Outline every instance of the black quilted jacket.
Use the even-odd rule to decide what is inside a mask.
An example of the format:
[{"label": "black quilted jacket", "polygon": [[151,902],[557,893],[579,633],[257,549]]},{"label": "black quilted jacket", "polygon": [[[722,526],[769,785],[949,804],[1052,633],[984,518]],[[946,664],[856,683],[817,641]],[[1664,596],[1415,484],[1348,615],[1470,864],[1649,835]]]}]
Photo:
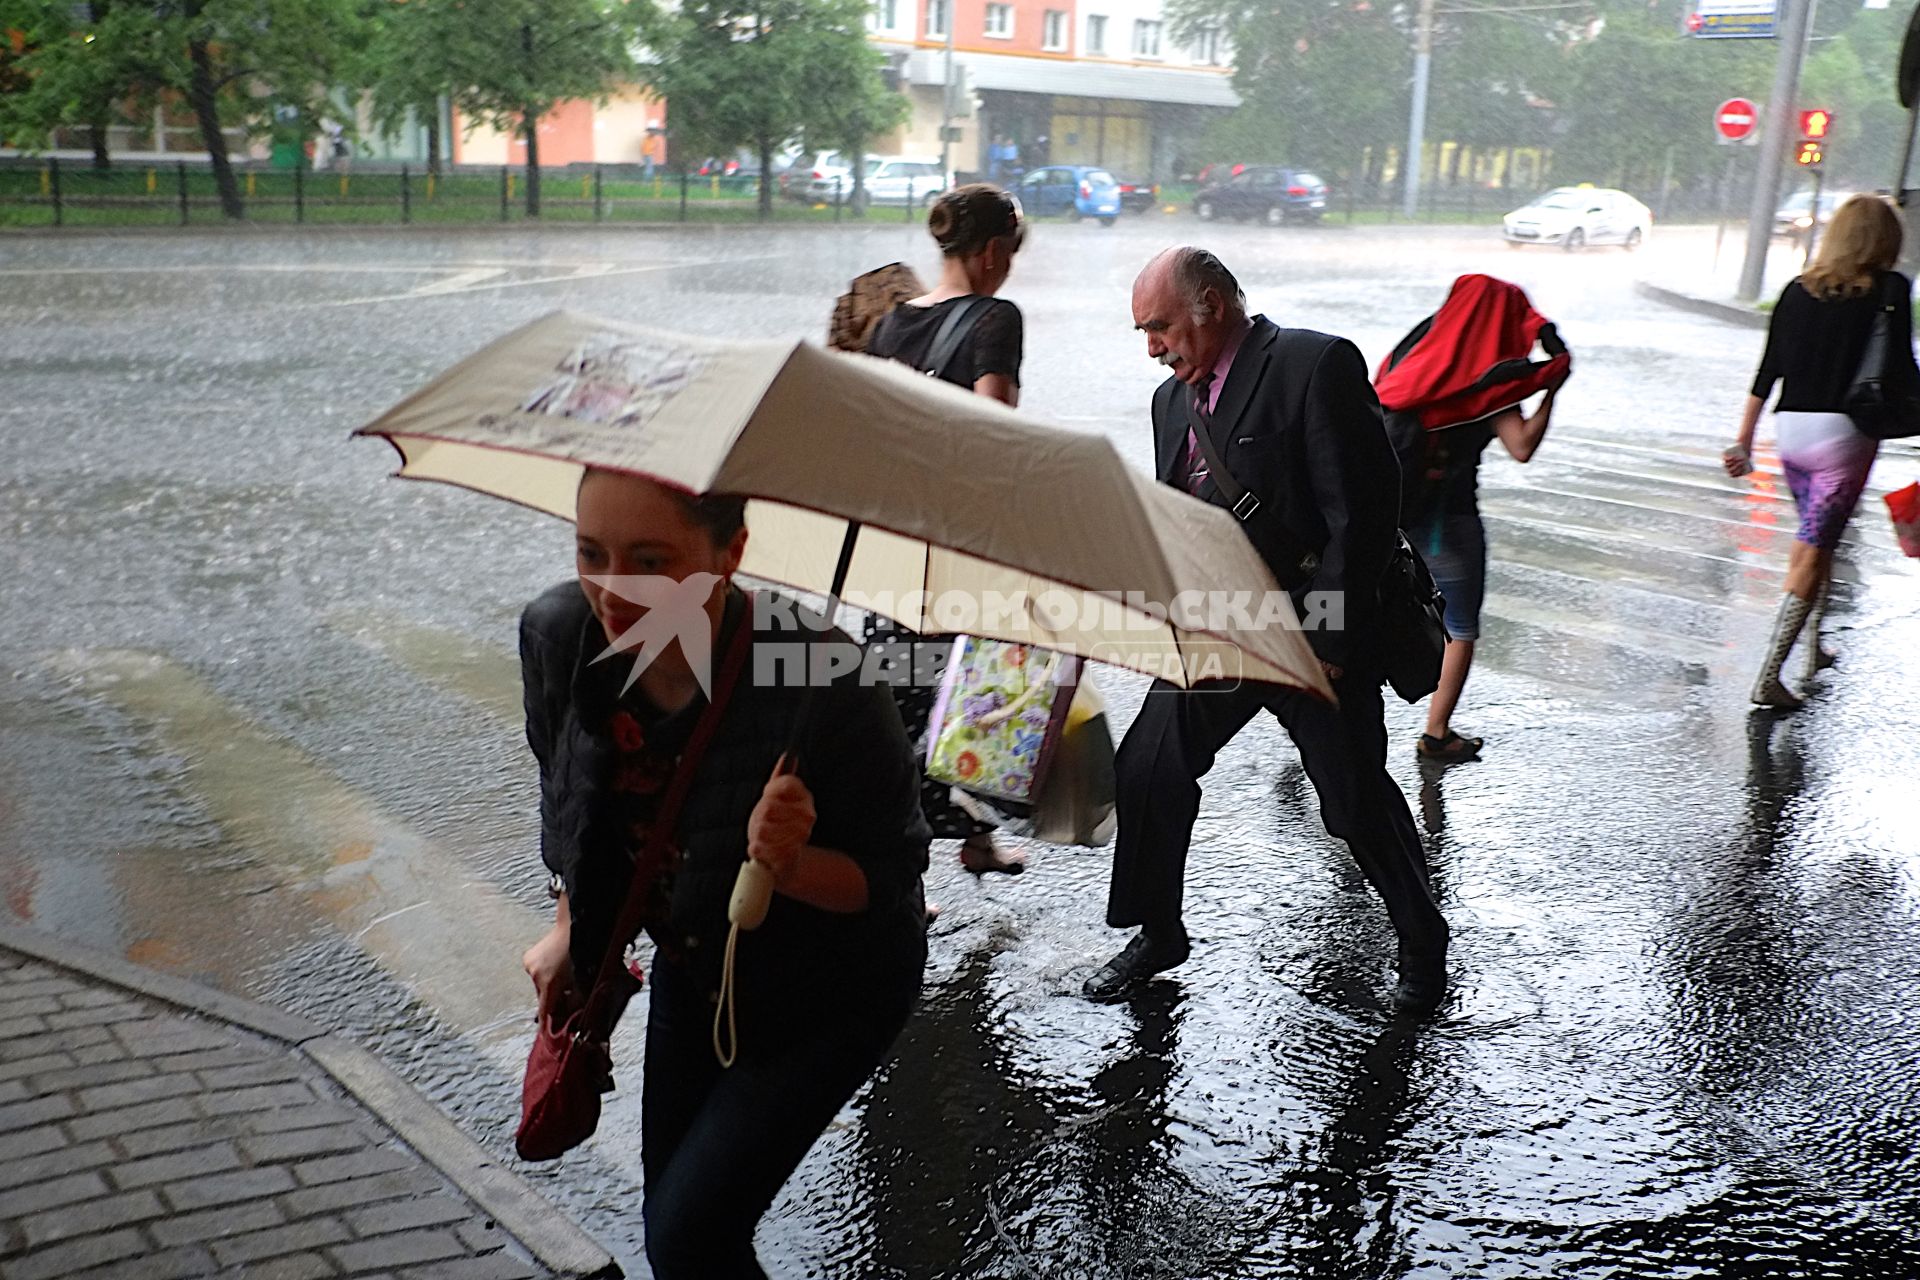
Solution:
[{"label": "black quilted jacket", "polygon": [[[888,689],[857,684],[853,675],[815,692],[801,746],[800,775],[813,794],[818,814],[812,843],[853,856],[867,873],[869,907],[854,915],[827,913],[778,894],[761,929],[741,936],[736,958],[736,985],[743,1042],[752,1028],[866,1009],[886,1018],[901,1016],[917,994],[926,955],[922,874],[927,865],[928,831],[918,806],[918,769]],[[546,590],[522,612],[520,642],[528,741],[540,765],[542,859],[568,886],[575,974],[584,986],[600,962],[630,874],[629,853],[608,781],[618,755],[607,726],[630,663],[624,658],[592,663],[606,641],[576,581]],[[676,824],[684,860],[671,896],[672,927],[691,977],[710,995],[718,990],[729,897],[745,853],[747,820],[786,743],[799,706],[800,690],[775,684],[749,657]],[[728,607],[715,657],[715,673],[735,626],[749,622],[749,600],[737,593]],[[754,645],[794,643],[799,635],[757,625]],[[678,715],[696,720],[705,699]]]}]

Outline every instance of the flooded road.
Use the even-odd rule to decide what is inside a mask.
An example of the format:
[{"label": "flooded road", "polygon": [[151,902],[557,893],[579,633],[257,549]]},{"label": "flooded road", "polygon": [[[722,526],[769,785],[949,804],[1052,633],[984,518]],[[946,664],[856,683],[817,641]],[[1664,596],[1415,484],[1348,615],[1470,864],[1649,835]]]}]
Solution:
[{"label": "flooded road", "polygon": [[[1886,449],[1840,558],[1830,627],[1843,659],[1799,716],[1750,715],[1745,700],[1795,523],[1777,471],[1737,484],[1718,472],[1763,336],[1641,300],[1631,281],[1681,277],[1712,251],[1713,231],[1664,228],[1641,253],[1509,252],[1483,230],[1213,228],[1205,236],[1273,319],[1349,334],[1376,360],[1468,270],[1515,279],[1564,330],[1577,362],[1544,448],[1526,468],[1490,456],[1481,483],[1493,559],[1483,641],[1458,724],[1489,741],[1484,761],[1436,773],[1413,760],[1421,710],[1389,702],[1393,773],[1416,805],[1454,936],[1454,997],[1429,1027],[1386,1016],[1392,932],[1345,850],[1321,830],[1310,788],[1281,732],[1258,722],[1224,751],[1208,784],[1187,883],[1194,958],[1129,1005],[1089,1006],[1078,986],[1122,939],[1102,925],[1108,854],[1033,845],[1028,875],[976,883],[938,846],[929,894],[940,903],[924,1002],[888,1069],[822,1139],[762,1228],[761,1255],[776,1275],[855,1278],[1920,1276],[1920,805],[1920,573],[1897,553],[1878,494],[1920,477],[1911,443]],[[847,278],[895,258],[932,273],[925,234],[890,222],[864,229],[0,238],[0,903],[17,918],[332,1024],[382,1055],[494,1151],[508,1152],[532,1010],[517,956],[544,926],[533,769],[519,726],[515,623],[522,602],[572,571],[567,527],[465,492],[387,480],[392,454],[346,433],[484,342],[557,306],[721,336],[818,336]],[[1036,229],[1007,289],[1027,315],[1026,409],[1112,438],[1137,466],[1151,458],[1145,403],[1157,378],[1127,315],[1130,280],[1151,253],[1202,228],[1161,218]],[[615,1044],[624,1088],[589,1150],[532,1176],[639,1274],[638,1016]],[[1101,672],[1118,728],[1130,718],[1143,682]]]}]

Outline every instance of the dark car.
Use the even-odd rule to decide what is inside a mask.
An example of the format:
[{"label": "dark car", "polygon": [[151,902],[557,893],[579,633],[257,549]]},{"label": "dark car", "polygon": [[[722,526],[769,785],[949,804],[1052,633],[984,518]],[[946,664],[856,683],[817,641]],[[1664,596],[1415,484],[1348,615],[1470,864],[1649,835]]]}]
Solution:
[{"label": "dark car", "polygon": [[1248,165],[1226,181],[1204,186],[1195,197],[1194,210],[1203,221],[1221,218],[1264,221],[1272,226],[1291,221],[1319,222],[1325,212],[1328,188],[1319,177],[1308,171],[1281,167]]},{"label": "dark car", "polygon": [[1198,186],[1203,187],[1217,183],[1223,183],[1245,170],[1248,166],[1244,163],[1233,163],[1220,162],[1209,164],[1201,168],[1194,177],[1194,181]]},{"label": "dark car", "polygon": [[1152,210],[1158,202],[1160,190],[1158,185],[1147,180],[1121,177],[1117,179],[1122,210],[1133,212],[1143,212]]}]

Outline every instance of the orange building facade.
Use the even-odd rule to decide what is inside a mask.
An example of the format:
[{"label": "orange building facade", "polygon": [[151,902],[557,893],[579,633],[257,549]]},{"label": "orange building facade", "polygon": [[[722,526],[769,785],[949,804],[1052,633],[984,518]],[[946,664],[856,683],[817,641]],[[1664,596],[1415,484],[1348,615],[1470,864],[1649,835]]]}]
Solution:
[{"label": "orange building facade", "polygon": [[952,168],[1002,181],[1015,171],[1051,164],[1098,164],[1126,177],[1170,179],[1179,150],[1216,114],[1236,106],[1229,45],[1222,32],[1204,31],[1191,40],[1175,41],[1160,0],[875,0],[868,38],[889,57],[890,71],[913,106],[909,124],[876,148],[917,156],[940,155],[942,119],[947,120],[947,151]]},{"label": "orange building facade", "polygon": [[[667,103],[636,87],[600,105],[581,100],[559,103],[542,117],[538,127],[539,157],[543,167],[576,164],[665,164]],[[526,145],[522,131],[503,132],[483,125],[475,127],[455,112],[451,154],[455,163],[525,165]]]}]

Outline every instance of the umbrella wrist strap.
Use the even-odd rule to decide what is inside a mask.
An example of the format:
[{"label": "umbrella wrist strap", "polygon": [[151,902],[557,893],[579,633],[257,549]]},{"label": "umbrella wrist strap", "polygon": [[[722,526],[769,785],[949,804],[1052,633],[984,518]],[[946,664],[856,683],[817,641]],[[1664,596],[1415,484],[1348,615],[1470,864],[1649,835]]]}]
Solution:
[{"label": "umbrella wrist strap", "polygon": [[717,1061],[723,1069],[730,1069],[736,1060],[739,1044],[736,1019],[735,970],[736,952],[741,926],[732,922],[725,947],[719,998],[716,1008],[713,1029],[713,1046]]}]

